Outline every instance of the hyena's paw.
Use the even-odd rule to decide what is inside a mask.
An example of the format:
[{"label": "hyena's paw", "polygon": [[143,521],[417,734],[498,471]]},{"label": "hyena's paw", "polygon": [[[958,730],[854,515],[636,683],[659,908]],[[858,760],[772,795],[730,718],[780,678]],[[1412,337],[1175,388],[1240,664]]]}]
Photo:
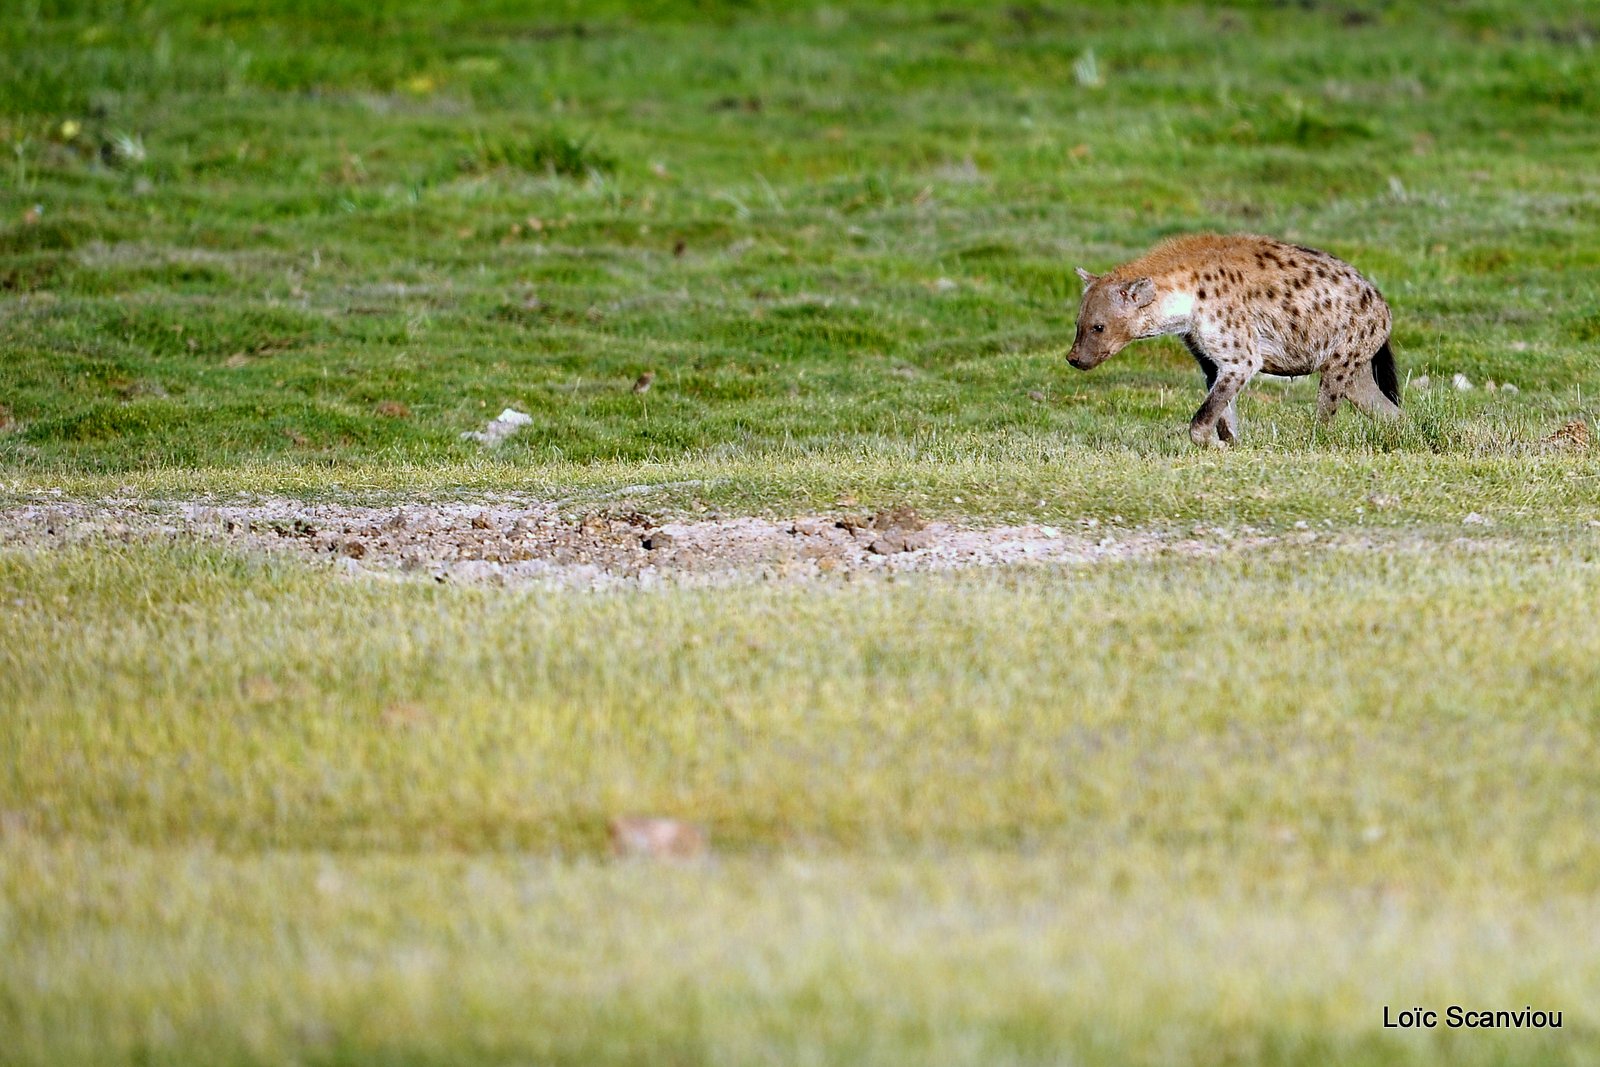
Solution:
[{"label": "hyena's paw", "polygon": [[1228,441],[1221,437],[1216,426],[1203,426],[1196,424],[1192,424],[1189,431],[1192,443],[1203,448],[1215,448],[1219,449],[1228,447]]}]

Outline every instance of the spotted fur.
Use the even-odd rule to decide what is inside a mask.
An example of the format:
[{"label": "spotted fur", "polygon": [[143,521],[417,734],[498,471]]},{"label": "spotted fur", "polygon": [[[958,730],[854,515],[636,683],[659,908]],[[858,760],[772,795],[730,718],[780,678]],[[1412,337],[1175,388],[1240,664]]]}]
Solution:
[{"label": "spotted fur", "polygon": [[1318,415],[1330,419],[1342,399],[1375,418],[1399,414],[1400,397],[1393,355],[1390,348],[1391,312],[1379,291],[1351,265],[1325,252],[1261,236],[1208,234],[1169,239],[1140,258],[1097,276],[1079,268],[1085,287],[1069,362],[1083,370],[1092,369],[1134,340],[1163,335],[1180,336],[1205,373],[1208,393],[1189,425],[1192,440],[1202,445],[1233,441],[1239,435],[1235,401],[1240,390],[1258,371],[1291,377],[1319,373]]}]

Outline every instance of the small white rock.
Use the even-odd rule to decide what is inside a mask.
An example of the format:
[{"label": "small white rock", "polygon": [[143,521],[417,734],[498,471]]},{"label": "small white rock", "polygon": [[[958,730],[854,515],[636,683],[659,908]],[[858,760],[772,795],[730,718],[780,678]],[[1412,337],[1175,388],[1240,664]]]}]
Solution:
[{"label": "small white rock", "polygon": [[1455,373],[1452,379],[1452,384],[1455,389],[1459,391],[1469,391],[1474,389],[1474,384],[1464,373]]},{"label": "small white rock", "polygon": [[1511,383],[1505,383],[1500,386],[1501,392],[1508,394],[1516,394],[1520,392],[1520,389],[1515,385]]},{"label": "small white rock", "polygon": [[534,421],[531,415],[507,407],[498,416],[489,422],[482,431],[466,431],[460,434],[461,440],[475,440],[492,447],[497,445]]},{"label": "small white rock", "polygon": [[1041,534],[1048,539],[1054,539],[1060,537],[1060,532],[1058,528],[1051,526],[1042,526],[1040,529]]},{"label": "small white rock", "polygon": [[1464,517],[1463,522],[1466,525],[1471,525],[1486,526],[1492,524],[1492,520],[1476,512],[1471,512]]},{"label": "small white rock", "polygon": [[1422,375],[1412,379],[1410,384],[1412,388],[1424,390],[1428,389],[1431,385],[1431,379],[1426,375]]},{"label": "small white rock", "polygon": [[506,407],[494,421],[507,425],[519,427],[533,424],[533,419],[531,415]]}]

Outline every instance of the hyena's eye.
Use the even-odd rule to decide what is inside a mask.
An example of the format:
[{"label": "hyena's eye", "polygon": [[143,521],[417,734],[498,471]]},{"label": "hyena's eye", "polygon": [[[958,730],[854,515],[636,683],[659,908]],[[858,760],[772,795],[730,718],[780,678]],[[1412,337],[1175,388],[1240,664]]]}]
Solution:
[{"label": "hyena's eye", "polygon": [[1096,324],[1092,326],[1093,332],[1098,333],[1104,332],[1105,326],[1102,324]]}]

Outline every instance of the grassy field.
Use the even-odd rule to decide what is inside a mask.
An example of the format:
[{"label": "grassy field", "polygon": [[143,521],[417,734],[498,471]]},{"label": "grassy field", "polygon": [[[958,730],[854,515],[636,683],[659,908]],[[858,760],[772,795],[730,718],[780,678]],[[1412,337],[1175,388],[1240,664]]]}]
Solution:
[{"label": "grassy field", "polygon": [[[1559,549],[1537,544],[1394,550],[1318,559],[1291,552],[1220,564],[1177,561],[1094,571],[610,595],[397,587],[199,550],[106,548],[0,562],[5,587],[25,591],[0,632],[5,797],[23,806],[4,841],[2,1011],[15,1061],[506,1062],[1588,1062],[1596,1050],[1600,972],[1600,798],[1592,695],[1600,685],[1600,635],[1586,617],[1600,586],[1600,534]],[[603,861],[606,816],[642,809],[704,820],[723,858],[687,869]],[[1383,1004],[1561,1008],[1565,1030],[1399,1041],[1379,1029]]]},{"label": "grassy field", "polygon": [[[1284,535],[1262,551],[966,573],[604,592],[383,582],[183,539],[0,544],[0,1063],[1600,1064],[1600,456],[1586,444],[1600,385],[1600,21],[1588,4],[1498,0],[1202,5],[303,2],[19,0],[0,20],[0,512],[62,498],[452,500],[517,492],[587,507],[636,498],[660,516],[818,513],[906,504],[940,519]],[[1081,266],[1103,270],[1171,232],[1251,229],[1326,248],[1361,266],[1392,302],[1408,409],[1403,424],[1312,423],[1313,384],[1258,382],[1242,397],[1243,445],[1215,454],[1187,444],[1201,377],[1175,341],[1140,344],[1089,376],[1065,366]],[[610,859],[606,820],[633,811],[702,822],[714,854],[685,866]],[[1384,1007],[1562,1010],[1561,1031],[1384,1030]],[[494,451],[460,438],[509,406],[535,423]]]}]

